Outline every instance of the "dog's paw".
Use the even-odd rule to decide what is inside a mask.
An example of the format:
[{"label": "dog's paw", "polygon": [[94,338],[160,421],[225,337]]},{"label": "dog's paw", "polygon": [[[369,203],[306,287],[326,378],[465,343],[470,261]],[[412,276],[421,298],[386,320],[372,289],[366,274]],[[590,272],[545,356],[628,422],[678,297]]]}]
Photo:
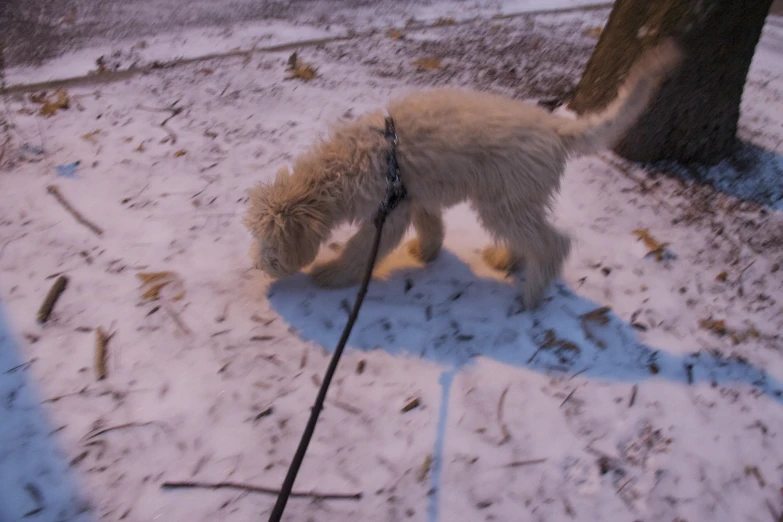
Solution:
[{"label": "dog's paw", "polygon": [[438,256],[440,252],[440,246],[435,247],[429,246],[423,249],[419,238],[414,238],[407,243],[407,249],[410,255],[422,262],[429,263],[435,260]]},{"label": "dog's paw", "polygon": [[520,270],[524,264],[524,260],[514,256],[511,253],[506,247],[497,245],[488,245],[482,252],[482,257],[485,263],[492,268],[500,271],[509,272]]},{"label": "dog's paw", "polygon": [[317,286],[324,288],[329,288],[334,289],[347,287],[360,283],[360,278],[348,271],[340,263],[333,261],[315,264],[310,273],[310,274]]}]

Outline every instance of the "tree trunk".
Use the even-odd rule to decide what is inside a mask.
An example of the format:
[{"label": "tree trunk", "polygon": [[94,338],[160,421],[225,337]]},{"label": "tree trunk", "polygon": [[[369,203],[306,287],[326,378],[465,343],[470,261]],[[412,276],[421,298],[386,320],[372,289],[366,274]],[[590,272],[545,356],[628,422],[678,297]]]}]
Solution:
[{"label": "tree trunk", "polygon": [[643,50],[653,46],[664,37],[673,36],[682,44],[685,56],[682,66],[663,86],[648,110],[614,149],[617,154],[632,161],[651,162],[668,159],[684,163],[716,164],[731,153],[735,142],[742,95],[748,71],[772,0],[617,0],[569,107],[579,114],[601,109],[613,99],[620,83]]}]

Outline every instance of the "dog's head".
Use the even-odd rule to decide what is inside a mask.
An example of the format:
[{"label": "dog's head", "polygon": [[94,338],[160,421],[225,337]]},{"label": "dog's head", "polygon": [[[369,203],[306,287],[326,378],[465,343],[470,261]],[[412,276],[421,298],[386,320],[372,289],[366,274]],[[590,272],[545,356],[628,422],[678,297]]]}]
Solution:
[{"label": "dog's head", "polygon": [[255,238],[251,253],[255,267],[276,278],[284,277],[295,273],[314,261],[319,250],[320,245],[328,233],[327,216],[324,203],[311,183],[291,177],[287,168],[281,168],[274,182],[260,185],[250,191],[250,206],[244,220],[245,225]]}]

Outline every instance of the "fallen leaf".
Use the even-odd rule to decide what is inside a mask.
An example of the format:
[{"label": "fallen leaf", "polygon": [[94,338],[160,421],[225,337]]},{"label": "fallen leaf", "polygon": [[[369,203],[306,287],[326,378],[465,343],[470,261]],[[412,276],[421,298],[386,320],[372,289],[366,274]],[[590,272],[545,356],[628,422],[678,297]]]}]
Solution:
[{"label": "fallen leaf", "polygon": [[305,81],[310,81],[317,77],[317,71],[311,64],[298,61],[296,57],[296,53],[293,53],[289,59],[289,65],[288,70],[291,74],[284,79],[288,80],[299,79]]},{"label": "fallen leaf", "polygon": [[413,66],[414,65],[421,69],[441,69],[441,58],[421,58],[413,62]]},{"label": "fallen leaf", "polygon": [[720,282],[726,282],[726,281],[728,277],[728,274],[725,270],[717,275],[715,279]]},{"label": "fallen leaf", "polygon": [[699,326],[704,329],[712,332],[720,336],[725,336],[728,332],[725,322],[725,320],[714,320],[711,318],[707,319],[703,319],[699,321]]},{"label": "fallen leaf", "polygon": [[397,40],[401,39],[403,36],[403,32],[397,29],[390,29],[386,32],[386,36],[392,39]]},{"label": "fallen leaf", "polygon": [[98,143],[97,142],[94,138],[102,133],[101,132],[100,130],[96,130],[82,135],[81,138],[90,143],[95,145]]},{"label": "fallen leaf", "polygon": [[60,109],[68,109],[70,105],[70,101],[66,91],[63,89],[59,89],[50,96],[46,98],[40,110],[40,114],[47,117],[55,114]]},{"label": "fallen leaf", "polygon": [[180,149],[174,153],[174,157],[179,157],[183,156],[188,152],[184,149]]},{"label": "fallen leaf", "polygon": [[128,143],[132,142],[134,138],[132,137],[126,137],[122,140],[127,143]]},{"label": "fallen leaf", "polygon": [[201,69],[198,71],[206,76],[214,73],[214,69],[208,68],[206,67]]},{"label": "fallen leaf", "polygon": [[143,142],[141,142],[136,149],[133,149],[137,152],[144,152],[145,149],[144,146]]},{"label": "fallen leaf", "polygon": [[418,482],[424,482],[428,475],[432,465],[432,457],[429,453],[425,458],[420,471],[418,478]]},{"label": "fallen leaf", "polygon": [[598,323],[603,326],[607,325],[610,321],[610,318],[606,315],[611,311],[611,307],[605,306],[604,307],[600,307],[581,315],[580,318],[586,321],[593,321]]},{"label": "fallen leaf", "polygon": [[586,36],[595,38],[599,38],[602,32],[602,27],[598,26],[595,27],[589,28],[584,32],[585,37]]},{"label": "fallen leaf", "polygon": [[671,255],[666,249],[669,243],[661,243],[652,236],[647,228],[635,229],[633,232],[639,240],[643,240],[645,244],[650,250],[645,256],[653,255],[657,261],[662,261]]},{"label": "fallen leaf", "polygon": [[181,278],[175,272],[169,271],[163,271],[161,272],[156,272],[136,273],[137,277],[142,283],[140,289],[143,291],[141,297],[142,301],[154,301],[160,299],[160,293],[163,288],[169,285],[176,287],[180,290],[171,297],[172,300],[177,301],[183,299],[185,295],[184,284]]}]

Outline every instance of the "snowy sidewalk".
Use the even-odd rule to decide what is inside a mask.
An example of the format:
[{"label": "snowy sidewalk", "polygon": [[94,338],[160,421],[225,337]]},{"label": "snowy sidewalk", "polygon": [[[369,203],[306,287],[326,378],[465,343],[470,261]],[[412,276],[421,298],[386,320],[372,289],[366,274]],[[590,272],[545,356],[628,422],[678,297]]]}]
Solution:
[{"label": "snowy sidewalk", "polygon": [[[318,291],[303,273],[275,283],[249,268],[249,238],[241,223],[247,188],[271,175],[326,129],[327,122],[366,111],[411,88],[438,84],[469,85],[529,98],[561,99],[576,82],[609,9],[441,26],[409,34],[378,34],[301,50],[297,58],[317,68],[313,81],[285,80],[289,52],[265,53],[185,65],[111,84],[67,89],[68,109],[46,106],[26,95],[10,95],[5,110],[12,127],[1,174],[5,194],[0,212],[0,297],[11,334],[0,346],[0,418],[0,477],[4,477],[0,517],[47,521],[88,508],[82,520],[240,521],[267,517],[275,497],[236,490],[162,490],[165,481],[238,482],[273,488],[281,483],[356,290]],[[557,223],[577,239],[562,282],[551,289],[548,302],[536,313],[520,313],[511,284],[481,262],[479,250],[489,241],[466,205],[448,212],[446,250],[433,266],[419,267],[401,250],[378,269],[295,487],[299,491],[363,495],[359,500],[291,499],[286,520],[467,522],[533,520],[766,521],[783,511],[782,430],[782,213],[647,173],[605,154],[570,163],[556,212]],[[751,71],[743,107],[741,136],[770,151],[770,168],[778,167],[783,120],[783,56],[773,49],[783,30],[769,23]],[[34,320],[55,275],[65,273],[70,281],[45,327]],[[108,378],[98,381],[94,373],[95,328],[115,333],[108,344]],[[80,224],[46,191],[52,183],[78,211],[105,231],[99,236]],[[160,271],[171,271],[162,289],[141,280]],[[738,175],[727,165],[713,172]]]}]

